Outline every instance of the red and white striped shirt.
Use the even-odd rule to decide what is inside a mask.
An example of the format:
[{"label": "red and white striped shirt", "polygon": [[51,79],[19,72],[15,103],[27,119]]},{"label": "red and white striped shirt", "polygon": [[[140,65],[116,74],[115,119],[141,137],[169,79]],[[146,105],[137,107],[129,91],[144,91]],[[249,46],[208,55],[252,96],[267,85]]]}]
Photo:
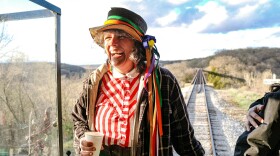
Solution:
[{"label": "red and white striped shirt", "polygon": [[97,100],[96,107],[95,127],[97,131],[102,132],[104,135],[103,143],[106,145],[119,145],[125,147],[130,147],[130,139],[134,113],[136,106],[138,89],[139,87],[139,73],[137,73],[135,69],[125,76],[113,70],[113,75],[111,72],[107,72],[103,77],[99,95]]}]

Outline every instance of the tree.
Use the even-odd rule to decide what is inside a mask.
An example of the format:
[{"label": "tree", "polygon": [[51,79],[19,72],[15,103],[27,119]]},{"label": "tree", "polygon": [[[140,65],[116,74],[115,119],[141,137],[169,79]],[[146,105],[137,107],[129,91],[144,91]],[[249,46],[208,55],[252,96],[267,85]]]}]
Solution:
[{"label": "tree", "polygon": [[2,62],[5,58],[6,56],[7,58],[8,54],[13,52],[14,51],[8,48],[9,45],[12,41],[12,36],[11,36],[6,33],[6,29],[5,22],[0,16],[0,62]]}]

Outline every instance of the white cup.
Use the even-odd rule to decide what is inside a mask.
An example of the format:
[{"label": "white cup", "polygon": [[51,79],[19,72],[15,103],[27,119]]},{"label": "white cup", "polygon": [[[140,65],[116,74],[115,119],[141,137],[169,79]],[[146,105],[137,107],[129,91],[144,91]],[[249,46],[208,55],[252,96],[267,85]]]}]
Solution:
[{"label": "white cup", "polygon": [[93,155],[94,156],[99,156],[99,155],[101,148],[104,134],[103,134],[99,132],[85,132],[85,140],[93,142],[94,146],[96,149],[96,150]]}]

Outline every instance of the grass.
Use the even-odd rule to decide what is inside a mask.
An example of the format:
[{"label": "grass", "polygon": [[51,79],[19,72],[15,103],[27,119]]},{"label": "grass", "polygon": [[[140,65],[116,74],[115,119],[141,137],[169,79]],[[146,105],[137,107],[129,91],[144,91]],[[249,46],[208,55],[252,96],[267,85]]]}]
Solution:
[{"label": "grass", "polygon": [[239,107],[244,109],[248,109],[249,105],[255,101],[263,96],[263,94],[251,91],[248,91],[244,89],[228,89],[223,91],[223,95],[222,95],[224,99],[228,102],[238,106]]},{"label": "grass", "polygon": [[[63,146],[64,152],[65,154],[67,150],[68,152],[68,150],[72,152],[71,153],[73,153],[74,156],[74,151],[75,153],[73,146],[73,140],[69,140],[69,141],[64,142]],[[71,155],[72,155],[73,154],[71,154]]]}]

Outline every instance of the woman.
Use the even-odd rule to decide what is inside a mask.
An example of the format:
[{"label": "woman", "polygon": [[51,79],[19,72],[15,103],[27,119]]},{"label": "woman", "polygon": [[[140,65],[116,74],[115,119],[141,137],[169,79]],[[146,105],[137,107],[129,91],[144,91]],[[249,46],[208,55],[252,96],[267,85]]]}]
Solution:
[{"label": "woman", "polygon": [[108,12],[108,17],[103,26],[95,27],[90,29],[91,34],[95,42],[103,48],[108,56],[108,60],[91,74],[84,83],[84,89],[75,106],[72,114],[74,123],[75,141],[74,145],[80,155],[93,155],[95,148],[93,143],[84,140],[84,132],[89,131],[97,131],[104,134],[103,145],[103,149],[100,155],[169,155],[173,155],[173,147],[179,155],[203,155],[204,151],[199,141],[196,140],[193,129],[190,123],[188,116],[185,102],[179,85],[175,77],[166,69],[159,67],[157,63],[159,55],[154,45],[155,41],[155,37],[146,35],[147,25],[143,18],[137,14],[129,10],[122,8],[113,8]]}]

